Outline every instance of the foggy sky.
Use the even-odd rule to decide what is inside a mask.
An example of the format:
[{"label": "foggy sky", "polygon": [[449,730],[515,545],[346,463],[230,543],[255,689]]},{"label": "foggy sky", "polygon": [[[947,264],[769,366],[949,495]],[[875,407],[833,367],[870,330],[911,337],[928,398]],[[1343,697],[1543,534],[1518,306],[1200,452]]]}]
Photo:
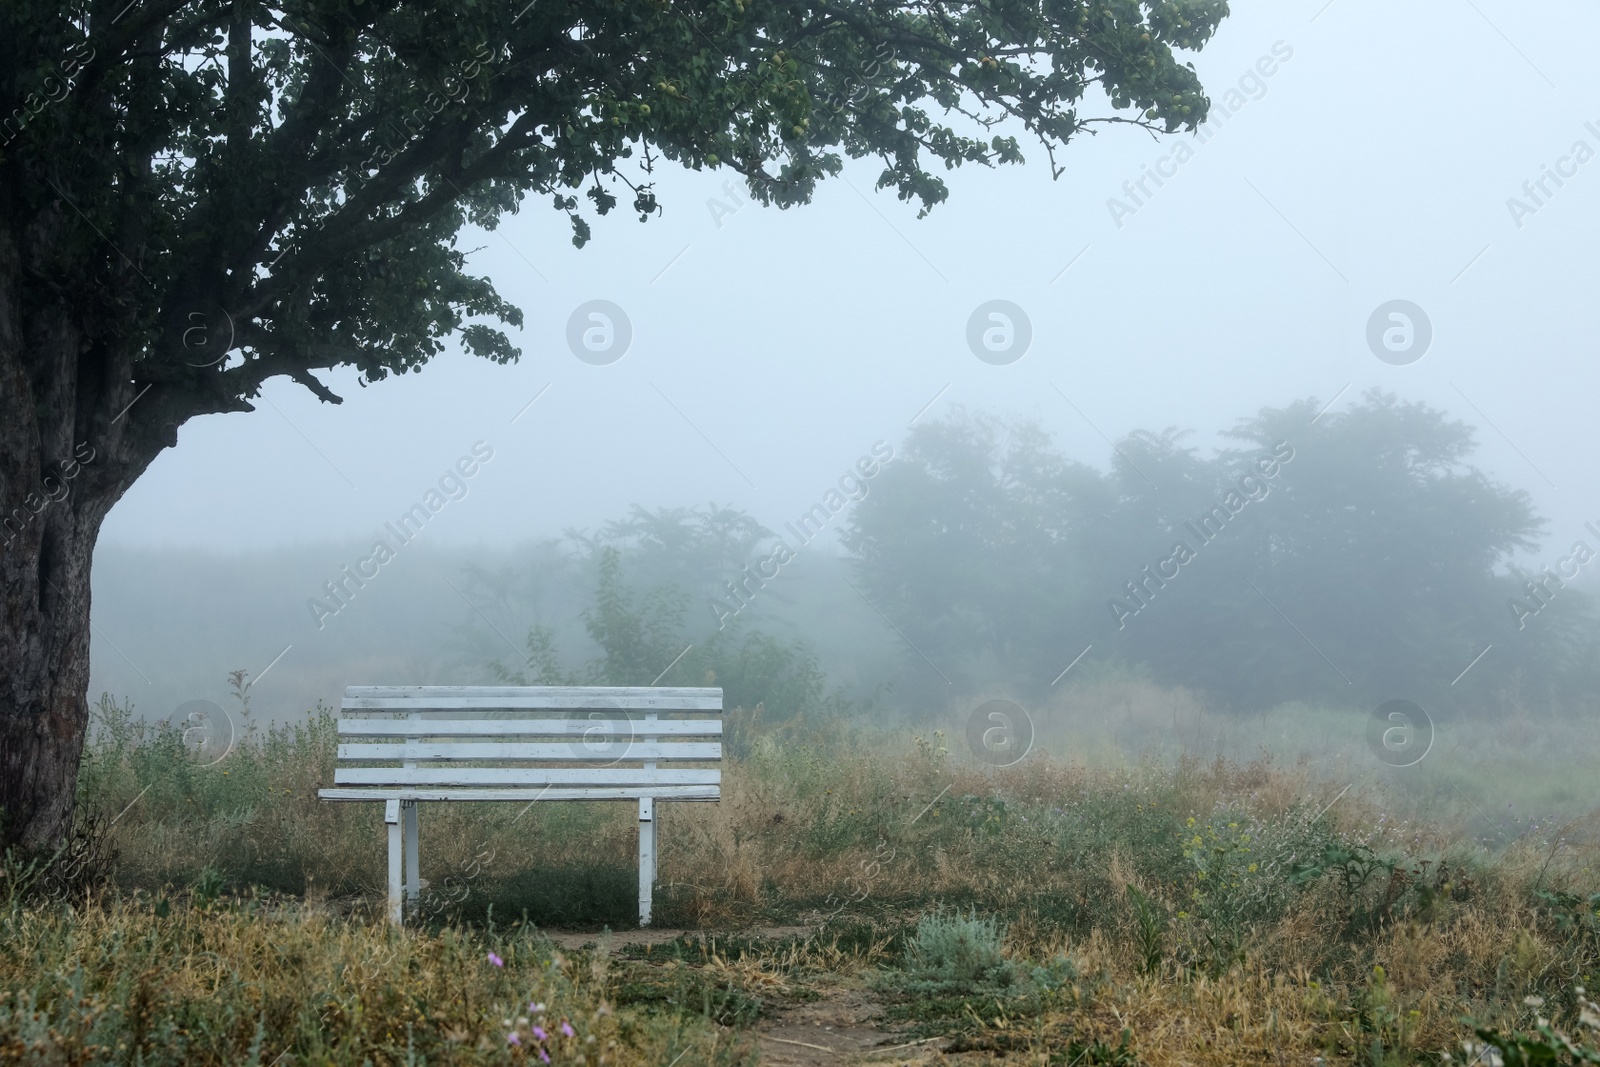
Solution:
[{"label": "foggy sky", "polygon": [[[1206,142],[1112,127],[1057,154],[1067,173],[1053,182],[1042,149],[1024,141],[1027,165],[947,173],[952,197],[927,218],[872,186],[881,166],[855,161],[807,207],[782,211],[744,202],[736,174],[658,171],[664,215],[642,225],[626,210],[599,221],[589,248],[573,250],[565,217],[532,200],[495,233],[463,232],[472,265],[527,314],[521,363],[503,368],[452,350],[422,371],[361,389],[351,371],[328,378],[345,403],[332,408],[285,378],[269,382],[256,413],[195,419],[109,515],[101,545],[191,547],[223,552],[368,538],[416,503],[479,441],[494,451],[420,535],[433,545],[505,545],[622,515],[628,506],[731,502],[775,529],[805,510],[879,439],[899,445],[913,419],[946,414],[953,405],[1039,419],[1070,456],[1105,467],[1113,440],[1135,428],[1194,427],[1207,447],[1241,415],[1308,396],[1347,403],[1374,386],[1445,409],[1480,428],[1478,463],[1500,480],[1527,489],[1550,522],[1546,563],[1600,516],[1591,468],[1595,387],[1593,239],[1600,216],[1600,158],[1590,159],[1535,204],[1523,190],[1583,143],[1600,154],[1600,93],[1588,44],[1600,29],[1600,10],[1568,1],[1532,12],[1504,0],[1243,2],[1194,62],[1219,110]],[[1386,365],[1367,348],[1366,322],[1377,305],[1399,297],[1423,307],[1434,329],[1428,354],[1409,366]],[[966,344],[967,317],[994,298],[1019,304],[1033,327],[1027,355],[1005,367],[980,362]],[[565,341],[569,315],[594,298],[622,306],[634,333],[625,357],[605,367],[579,361]],[[1193,152],[1136,203],[1124,189],[1183,145]],[[313,588],[277,593],[298,610]],[[262,638],[261,663],[285,642]],[[1514,220],[1510,197],[1537,209]],[[329,549],[328,576],[348,559]]]}]

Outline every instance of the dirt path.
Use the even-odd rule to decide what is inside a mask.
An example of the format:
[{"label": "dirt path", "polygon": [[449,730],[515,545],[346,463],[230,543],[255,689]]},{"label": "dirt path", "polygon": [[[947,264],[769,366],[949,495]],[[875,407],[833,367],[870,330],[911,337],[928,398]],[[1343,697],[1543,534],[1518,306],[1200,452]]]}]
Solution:
[{"label": "dirt path", "polygon": [[[657,945],[670,942],[685,934],[694,937],[715,937],[719,935],[701,930],[692,930],[650,927],[646,928],[627,928],[610,931],[610,942],[613,948],[632,945]],[[599,932],[571,932],[540,930],[542,934],[563,949],[571,951],[599,942],[603,934]],[[745,931],[738,931],[739,936],[773,939],[809,937],[814,928],[802,926],[760,927]]]},{"label": "dirt path", "polygon": [[[879,1028],[881,1007],[860,989],[835,987],[816,1001],[786,1005],[776,1016],[762,1019],[756,1029],[763,1067],[840,1067],[862,1064],[890,1067],[919,1064],[936,1055],[946,1038],[907,1042],[901,1035]],[[664,944],[686,934],[695,937],[716,937],[706,931],[663,928],[627,928],[610,932],[611,947]],[[572,951],[598,943],[602,933],[547,931],[542,933],[565,950]],[[808,937],[815,929],[803,926],[784,926],[739,931],[739,936],[775,939]]]},{"label": "dirt path", "polygon": [[907,1042],[903,1037],[878,1028],[879,1006],[865,994],[856,990],[840,990],[819,1000],[785,1009],[777,1018],[762,1021],[757,1031],[763,1067],[839,1067],[846,1064],[876,1064],[886,1066],[920,1063],[935,1053],[945,1039]]}]

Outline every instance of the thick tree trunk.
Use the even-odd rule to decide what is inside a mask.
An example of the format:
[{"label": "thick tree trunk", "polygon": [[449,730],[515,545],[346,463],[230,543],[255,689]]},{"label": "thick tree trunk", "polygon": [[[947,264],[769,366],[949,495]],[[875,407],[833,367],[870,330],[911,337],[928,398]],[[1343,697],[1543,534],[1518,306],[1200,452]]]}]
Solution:
[{"label": "thick tree trunk", "polygon": [[0,846],[47,847],[60,844],[71,831],[77,771],[88,725],[90,573],[93,550],[105,515],[161,447],[153,441],[140,442],[125,409],[135,392],[129,355],[105,350],[82,324],[93,312],[79,293],[56,292],[40,300],[20,251],[27,246],[34,257],[53,235],[35,230],[19,236],[0,228]]},{"label": "thick tree trunk", "polygon": [[[6,493],[4,521],[9,538],[0,552],[0,609],[4,618],[0,643],[0,816],[6,823],[0,835],[7,842],[42,848],[60,843],[71,828],[77,770],[88,723],[90,566],[102,510],[73,497],[50,498],[65,489],[64,468],[50,479],[50,489],[41,484],[20,505]],[[15,447],[8,427],[0,432],[0,452]]]}]

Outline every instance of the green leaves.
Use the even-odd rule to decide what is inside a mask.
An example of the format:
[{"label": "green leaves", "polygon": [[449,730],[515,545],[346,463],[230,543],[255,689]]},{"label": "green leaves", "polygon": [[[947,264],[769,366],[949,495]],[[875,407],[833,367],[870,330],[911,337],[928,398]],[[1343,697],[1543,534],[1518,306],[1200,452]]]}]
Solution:
[{"label": "green leaves", "polygon": [[1367,846],[1355,842],[1335,841],[1325,847],[1321,856],[1315,860],[1294,867],[1289,879],[1290,884],[1304,884],[1318,880],[1325,874],[1335,872],[1339,874],[1347,894],[1354,896],[1374,874],[1382,872],[1392,875],[1397,865],[1396,861],[1381,859]]},{"label": "green leaves", "polygon": [[1600,1064],[1600,1051],[1588,1044],[1572,1041],[1569,1037],[1553,1028],[1549,1022],[1541,1019],[1531,1035],[1513,1031],[1504,1034],[1492,1028],[1476,1027],[1474,1031],[1487,1048],[1491,1048],[1500,1053],[1496,1060],[1505,1067],[1565,1067],[1565,1065]]},{"label": "green leaves", "polygon": [[[46,104],[0,149],[0,170],[17,199],[7,218],[33,259],[24,268],[33,314],[68,299],[90,350],[105,350],[159,391],[130,418],[180,422],[198,413],[246,407],[267,377],[354,364],[368,381],[421,366],[456,332],[473,352],[504,362],[520,354],[502,328],[521,324],[485,279],[470,277],[451,242],[466,221],[488,226],[530,194],[551,196],[582,246],[624,195],[642,220],[661,210],[652,187],[651,160],[736,170],[763,204],[798,206],[848,158],[881,158],[880,186],[928,211],[949,194],[937,172],[963,164],[1021,163],[1024,135],[1052,154],[1093,123],[1131,122],[1169,131],[1198,124],[1207,106],[1194,72],[1174,52],[1204,45],[1228,9],[1223,1],[995,0],[917,5],[868,0],[582,0],[480,0],[442,10],[427,0],[298,0],[290,4],[180,0],[138,6],[112,19],[92,0],[17,0],[0,13],[0,35],[25,62],[0,90],[0,120],[36,96],[67,49],[93,49],[69,92]],[[174,324],[194,301],[222,307],[238,326],[236,357],[198,368],[180,358]],[[1130,114],[1083,115],[1077,110],[1092,87]],[[366,268],[376,252],[389,270],[379,277]]]}]

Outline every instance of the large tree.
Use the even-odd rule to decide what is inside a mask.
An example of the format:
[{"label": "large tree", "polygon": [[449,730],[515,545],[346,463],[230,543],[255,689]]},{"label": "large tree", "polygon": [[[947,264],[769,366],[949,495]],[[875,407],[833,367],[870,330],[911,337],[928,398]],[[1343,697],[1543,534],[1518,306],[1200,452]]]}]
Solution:
[{"label": "large tree", "polygon": [[5,0],[0,16],[0,520],[8,522],[0,565],[0,805],[6,817],[3,841],[38,845],[60,840],[70,823],[75,774],[87,721],[89,570],[96,535],[107,512],[192,417],[251,408],[266,379],[286,375],[329,403],[339,402],[317,373],[349,365],[368,382],[420,368],[453,333],[470,352],[504,363],[519,353],[496,324],[520,325],[521,313],[468,272],[453,239],[466,224],[490,227],[532,193],[570,216],[578,245],[621,195],[642,218],[658,211],[650,174],[661,162],[736,170],[765,205],[801,205],[846,156],[882,159],[880,185],[930,208],[946,196],[938,167],[1020,161],[1019,135],[1038,139],[1048,157],[1097,123],[1123,122],[1170,133],[1202,122],[1208,106],[1193,69],[1174,54],[1203,47],[1227,12],[1226,0],[922,0],[143,0]]}]

